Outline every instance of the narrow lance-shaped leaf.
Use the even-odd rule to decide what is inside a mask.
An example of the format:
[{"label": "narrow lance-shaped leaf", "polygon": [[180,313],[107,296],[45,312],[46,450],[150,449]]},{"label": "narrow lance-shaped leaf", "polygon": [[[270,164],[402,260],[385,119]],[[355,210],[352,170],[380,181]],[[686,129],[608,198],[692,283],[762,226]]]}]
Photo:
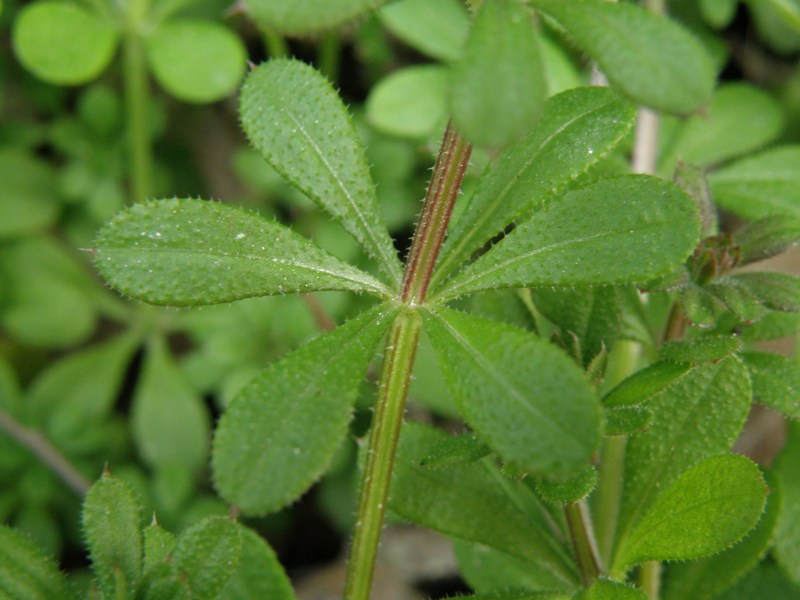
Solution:
[{"label": "narrow lance-shaped leaf", "polygon": [[653,421],[647,430],[630,438],[626,453],[623,500],[620,508],[617,532],[618,543],[622,545],[665,488],[678,478],[683,471],[706,457],[728,451],[742,429],[750,407],[751,387],[746,369],[737,358],[731,357],[716,363],[703,363],[690,371],[674,384],[649,400],[646,406],[652,411]]},{"label": "narrow lance-shaped leaf", "polygon": [[[384,273],[397,283],[401,275],[400,262],[382,217],[363,148],[347,110],[329,82],[313,68],[297,60],[271,60],[250,73],[242,90],[240,108],[243,128],[251,143],[281,175],[325,209],[345,227],[377,262]],[[325,11],[315,2],[314,12]]]},{"label": "narrow lance-shaped leaf", "polygon": [[91,556],[93,568],[105,597],[112,598],[121,597],[120,594],[131,593],[135,590],[142,573],[142,539],[140,507],[128,485],[116,478],[105,475],[94,484],[86,496],[83,508],[83,527]]},{"label": "narrow lance-shaped leaf", "polygon": [[722,455],[706,459],[684,473],[652,506],[625,541],[615,561],[615,568],[619,573],[625,568],[649,560],[686,560],[714,554],[732,546],[756,525],[762,513],[767,495],[767,487],[757,466],[745,457],[737,455]]},{"label": "narrow lance-shaped leaf", "polygon": [[287,35],[299,36],[317,33],[346,23],[385,4],[388,0],[326,0],[322,3],[317,0],[293,0],[289,3],[285,0],[243,0],[248,13],[261,28]]},{"label": "narrow lance-shaped leaf", "polygon": [[656,109],[681,114],[697,109],[710,99],[715,83],[715,72],[712,60],[700,42],[678,24],[641,8],[627,3],[609,3],[602,0],[573,0],[568,3],[557,0],[532,0],[531,4],[560,23],[575,40],[598,64],[613,85],[636,101]]},{"label": "narrow lance-shaped leaf", "polygon": [[269,367],[249,383],[233,400],[219,423],[213,445],[212,463],[216,488],[224,498],[248,514],[262,514],[281,508],[299,496],[324,472],[346,432],[352,413],[352,407],[377,344],[390,325],[396,309],[381,305],[313,341]]},{"label": "narrow lance-shaped leaf", "polygon": [[452,279],[440,294],[442,298],[448,299],[490,288],[619,284],[645,281],[666,274],[682,263],[696,246],[700,231],[696,208],[692,200],[675,185],[648,176],[624,176],[601,180],[554,200],[504,238],[492,249]]},{"label": "narrow lance-shaped leaf", "polygon": [[528,9],[516,0],[496,0],[482,3],[466,42],[462,58],[453,66],[450,93],[450,105],[453,121],[461,133],[473,143],[493,147],[503,146],[521,137],[530,130],[539,115],[547,92],[537,32],[533,27]]},{"label": "narrow lance-shaped leaf", "polygon": [[569,183],[610,152],[632,127],[635,115],[634,107],[607,88],[583,87],[564,92],[547,100],[536,126],[525,138],[502,153],[481,180],[465,211],[449,233],[434,278],[439,282],[486,242],[515,220],[529,214],[549,199],[563,193]]},{"label": "narrow lance-shaped leaf", "polygon": [[96,240],[95,258],[97,268],[110,284],[124,294],[152,303],[179,306],[221,303],[248,297],[317,290],[348,290],[385,296],[386,288],[372,276],[335,258],[283,225],[266,220],[259,215],[219,203],[189,199],[172,199],[140,203],[121,212],[101,229]]},{"label": "narrow lance-shaped leaf", "polygon": [[525,470],[538,474],[570,474],[584,466],[600,440],[600,410],[590,386],[580,369],[564,353],[532,334],[506,325],[443,308],[426,314],[426,325],[431,342],[437,352],[444,376],[465,419],[481,438],[504,459]]}]

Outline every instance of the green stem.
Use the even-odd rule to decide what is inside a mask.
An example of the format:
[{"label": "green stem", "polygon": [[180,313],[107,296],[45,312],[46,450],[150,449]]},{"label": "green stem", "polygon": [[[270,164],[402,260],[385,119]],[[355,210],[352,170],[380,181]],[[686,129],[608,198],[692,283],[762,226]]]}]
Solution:
[{"label": "green stem", "polygon": [[333,30],[326,33],[323,38],[318,51],[318,63],[320,72],[332,83],[338,82],[341,56],[341,39],[338,31]]},{"label": "green stem", "polygon": [[406,305],[397,318],[388,336],[380,379],[377,403],[369,437],[366,462],[361,488],[358,513],[349,559],[345,593],[346,600],[368,600],[371,586],[400,431],[402,426],[407,396],[423,318],[414,307],[423,303],[433,270],[466,169],[471,147],[459,137],[453,128],[448,125],[427,193],[405,271],[401,301]]},{"label": "green stem", "polygon": [[405,309],[395,321],[387,339],[376,407],[369,439],[365,469],[360,496],[358,516],[349,558],[345,594],[346,600],[367,600],[369,597],[379,541],[386,506],[398,439],[402,425],[408,389],[422,323],[421,317],[417,311]]},{"label": "green stem", "polygon": [[274,32],[269,31],[265,31],[263,35],[263,39],[265,47],[270,58],[283,58],[289,56],[289,48],[284,38],[280,35]]},{"label": "green stem", "polygon": [[647,595],[649,600],[659,600],[660,595],[661,577],[662,566],[660,562],[656,561],[648,561],[641,565],[639,573],[639,582],[640,586]]},{"label": "green stem", "polygon": [[147,2],[129,2],[125,27],[123,47],[124,79],[124,93],[127,112],[130,190],[130,199],[132,203],[140,202],[151,195],[152,165],[151,144],[149,128],[149,85],[141,30],[147,11]]},{"label": "green stem", "polygon": [[592,526],[585,502],[581,501],[564,504],[564,512],[577,562],[580,570],[582,581],[585,587],[589,587],[594,580],[600,575],[601,570],[599,562],[597,545],[595,540]]}]

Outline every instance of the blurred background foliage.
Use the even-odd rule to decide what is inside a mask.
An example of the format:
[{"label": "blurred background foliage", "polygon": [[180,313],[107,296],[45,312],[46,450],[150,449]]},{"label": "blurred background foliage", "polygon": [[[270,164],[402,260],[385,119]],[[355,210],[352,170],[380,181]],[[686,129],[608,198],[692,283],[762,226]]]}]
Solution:
[{"label": "blurred background foliage", "polygon": [[[353,113],[366,146],[383,211],[400,253],[405,252],[449,106],[448,69],[459,59],[470,24],[469,8],[459,0],[402,0],[313,36],[287,25],[285,38],[267,0],[231,6],[228,0],[81,0],[60,2],[5,0],[0,15],[0,502],[0,519],[28,533],[70,571],[86,569],[78,515],[82,495],[105,466],[132,486],[145,506],[169,529],[180,530],[207,515],[229,512],[211,489],[207,459],[214,420],[229,399],[260,368],[358,310],[360,299],[337,293],[255,299],[192,311],[166,310],[129,302],[104,287],[92,269],[90,253],[96,228],[126,204],[147,197],[204,197],[244,206],[287,223],[339,257],[367,265],[356,242],[277,175],[244,140],[237,121],[236,91],[247,64],[288,53],[313,63],[334,82]],[[693,31],[710,51],[721,74],[721,84],[703,115],[664,117],[658,171],[670,179],[679,159],[709,169],[711,188],[722,205],[741,191],[735,181],[740,158],[757,152],[755,169],[784,169],[784,188],[769,191],[776,204],[754,201],[750,217],[800,213],[800,151],[800,93],[800,3],[795,0],[671,0],[667,11]],[[356,441],[370,420],[366,400],[354,422],[352,438],[323,482],[292,509],[252,524],[265,533],[290,571],[335,558],[353,518]],[[540,46],[548,95],[589,81],[590,66],[558,30],[544,22]],[[455,414],[432,353],[423,340],[412,395],[412,411],[440,423]],[[525,321],[518,298],[498,294],[473,300],[475,312]],[[773,569],[746,578],[742,586],[783,586]],[[613,172],[627,169],[624,155],[608,157],[599,168]],[[493,155],[476,150],[471,173],[479,173]],[[736,220],[723,215],[723,228]],[[797,331],[797,319],[783,331]],[[474,175],[464,185],[469,194]]]}]

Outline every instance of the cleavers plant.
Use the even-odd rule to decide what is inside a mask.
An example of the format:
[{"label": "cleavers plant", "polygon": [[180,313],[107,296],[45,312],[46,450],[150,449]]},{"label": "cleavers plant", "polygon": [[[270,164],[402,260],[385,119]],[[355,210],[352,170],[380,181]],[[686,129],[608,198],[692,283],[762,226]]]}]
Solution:
[{"label": "cleavers plant", "polygon": [[[250,70],[241,92],[240,115],[245,135],[272,168],[337,221],[364,248],[370,263],[352,265],[275,220],[223,203],[186,197],[134,203],[102,227],[91,250],[98,272],[120,294],[151,304],[190,307],[271,295],[343,290],[371,298],[362,312],[270,365],[244,385],[217,422],[211,457],[214,487],[238,516],[261,516],[291,505],[325,473],[348,432],[356,401],[378,349],[382,348],[372,423],[361,458],[361,487],[344,593],[347,600],[368,600],[385,511],[452,536],[463,574],[478,600],[716,598],[757,565],[776,538],[778,562],[796,576],[799,539],[781,528],[780,503],[755,462],[731,451],[755,399],[793,418],[799,418],[797,362],[750,346],[750,342],[797,331],[800,279],[787,274],[735,270],[779,253],[800,239],[796,197],[782,205],[754,182],[761,174],[797,166],[798,148],[790,145],[730,164],[707,177],[702,169],[751,151],[752,146],[704,146],[693,113],[708,106],[711,122],[742,89],[716,88],[716,67],[705,46],[658,8],[595,0],[486,0],[472,3],[459,53],[433,46],[447,62],[447,123],[407,257],[401,261],[380,209],[364,147],[351,116],[329,81],[314,68],[296,59],[274,58]],[[155,522],[142,530],[138,504],[125,484],[107,473],[87,494],[83,524],[101,595],[110,598],[294,598],[290,584],[265,541],[235,520],[211,516],[174,537]],[[429,340],[466,431],[457,436],[403,418],[421,336]],[[252,0],[251,13],[289,35],[327,28],[375,4],[356,0],[331,3],[338,11],[310,11],[308,1],[278,3]],[[0,550],[14,546],[20,576],[40,597],[70,597],[59,572],[19,535],[4,528]],[[579,47],[608,85],[560,85],[553,73],[555,33]],[[720,232],[712,198],[751,221],[731,235]],[[468,197],[459,200],[474,148],[489,162]],[[423,3],[407,0],[388,6],[383,18],[403,30],[402,11]],[[659,121],[673,136],[659,148],[652,127]],[[380,98],[366,108],[381,120]],[[624,161],[632,144],[635,172]],[[795,448],[783,465],[798,462]]]}]

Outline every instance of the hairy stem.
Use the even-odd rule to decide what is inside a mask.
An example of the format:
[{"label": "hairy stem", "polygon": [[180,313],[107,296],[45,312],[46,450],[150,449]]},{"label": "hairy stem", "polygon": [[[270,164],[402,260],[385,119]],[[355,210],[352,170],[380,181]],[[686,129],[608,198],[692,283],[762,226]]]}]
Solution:
[{"label": "hairy stem", "polygon": [[465,172],[471,149],[470,145],[463,141],[452,126],[448,125],[427,192],[404,274],[401,301],[406,305],[397,318],[389,334],[385,348],[377,402],[369,437],[366,462],[361,488],[357,520],[349,558],[345,594],[346,600],[368,600],[371,587],[381,530],[384,517],[400,431],[403,421],[406,401],[422,323],[422,319],[415,307],[424,302],[429,283]]},{"label": "hairy stem", "polygon": [[589,514],[585,502],[581,501],[570,503],[564,505],[564,512],[569,531],[573,549],[580,570],[582,581],[585,587],[589,587],[594,580],[600,575],[601,571],[598,554],[598,550]]},{"label": "hairy stem", "polygon": [[139,202],[145,199],[151,194],[152,176],[152,162],[149,114],[149,85],[141,30],[147,11],[147,2],[141,0],[128,3],[123,45],[124,93],[128,123],[127,138],[129,158],[130,198],[131,203]]},{"label": "hairy stem", "polygon": [[81,474],[45,436],[41,432],[27,428],[21,424],[5,411],[0,410],[0,428],[16,441],[25,447],[31,452],[54,473],[76,494],[82,497],[87,493],[91,485],[88,479]]}]

